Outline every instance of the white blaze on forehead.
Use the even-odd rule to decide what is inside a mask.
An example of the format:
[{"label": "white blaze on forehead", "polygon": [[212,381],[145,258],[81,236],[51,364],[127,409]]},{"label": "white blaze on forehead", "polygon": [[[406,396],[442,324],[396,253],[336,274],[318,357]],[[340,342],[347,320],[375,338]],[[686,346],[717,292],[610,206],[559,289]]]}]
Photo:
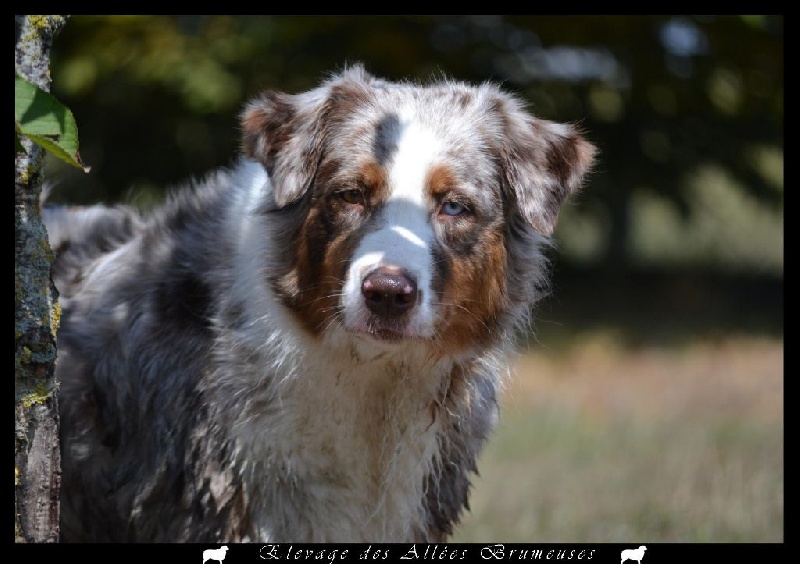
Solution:
[{"label": "white blaze on forehead", "polygon": [[421,126],[417,121],[407,120],[401,123],[398,134],[398,138],[389,171],[390,199],[402,199],[417,203],[423,208],[427,206],[424,200],[425,194],[425,181],[433,161],[441,151],[442,142],[433,132]]},{"label": "white blaze on forehead", "polygon": [[434,234],[431,224],[426,182],[431,167],[441,150],[442,143],[433,132],[423,127],[415,120],[407,118],[402,120],[397,132],[397,141],[388,164],[388,180],[389,196],[382,209],[382,228],[371,235],[385,247],[385,260],[408,269],[416,276],[425,278],[430,268],[430,243]]}]

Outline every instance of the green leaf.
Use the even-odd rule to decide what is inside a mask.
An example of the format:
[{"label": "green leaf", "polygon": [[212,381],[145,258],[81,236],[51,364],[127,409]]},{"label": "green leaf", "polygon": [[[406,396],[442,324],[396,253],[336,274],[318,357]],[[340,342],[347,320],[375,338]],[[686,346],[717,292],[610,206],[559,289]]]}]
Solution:
[{"label": "green leaf", "polygon": [[82,163],[78,150],[78,134],[77,125],[71,112],[52,95],[16,74],[15,79],[15,133],[21,133],[60,159],[87,172],[89,168]]}]

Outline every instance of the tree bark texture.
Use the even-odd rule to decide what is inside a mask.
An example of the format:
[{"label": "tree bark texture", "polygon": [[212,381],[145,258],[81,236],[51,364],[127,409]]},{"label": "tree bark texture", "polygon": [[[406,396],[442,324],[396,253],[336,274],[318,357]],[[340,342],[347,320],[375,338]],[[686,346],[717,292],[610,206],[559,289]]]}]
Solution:
[{"label": "tree bark texture", "polygon": [[[50,270],[53,257],[40,213],[40,198],[42,182],[43,149],[26,139],[20,139],[26,151],[15,156],[15,542],[57,542],[58,536],[60,479],[60,454],[58,438],[57,384],[54,378],[54,366],[56,355],[56,335],[60,314],[56,290],[50,278]],[[15,71],[47,92],[50,87],[50,50],[54,37],[68,19],[66,15],[16,15],[15,20]]]}]

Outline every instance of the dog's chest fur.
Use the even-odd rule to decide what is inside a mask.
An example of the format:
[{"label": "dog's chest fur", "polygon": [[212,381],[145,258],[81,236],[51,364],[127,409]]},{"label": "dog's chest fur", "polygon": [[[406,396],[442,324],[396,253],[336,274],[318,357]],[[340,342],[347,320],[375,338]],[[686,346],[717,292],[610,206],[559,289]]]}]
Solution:
[{"label": "dog's chest fur", "polygon": [[[413,365],[382,361],[355,363],[345,358],[319,357],[312,352],[303,364],[303,370],[311,379],[296,379],[278,386],[274,402],[281,409],[264,409],[256,404],[243,410],[242,421],[234,426],[243,459],[249,461],[246,472],[253,487],[253,505],[264,504],[264,512],[254,508],[254,537],[267,539],[304,538],[317,542],[426,538],[428,526],[424,505],[426,480],[441,462],[437,457],[437,437],[442,416],[435,399],[447,391],[438,389],[449,380],[446,366],[435,370],[422,366],[416,371],[409,370]],[[274,477],[268,481],[257,479],[262,472]]]}]

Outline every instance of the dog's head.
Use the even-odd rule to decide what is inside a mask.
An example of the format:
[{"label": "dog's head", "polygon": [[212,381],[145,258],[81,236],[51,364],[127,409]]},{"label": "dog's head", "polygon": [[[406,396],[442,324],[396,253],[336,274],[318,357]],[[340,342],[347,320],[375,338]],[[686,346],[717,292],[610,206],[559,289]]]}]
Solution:
[{"label": "dog's head", "polygon": [[553,231],[561,204],[578,188],[596,152],[574,127],[538,119],[526,112],[519,100],[491,84],[475,86],[448,81],[425,86],[376,80],[357,64],[311,91],[295,95],[268,91],[248,105],[242,116],[244,153],[265,166],[272,183],[271,196],[262,211],[285,219],[277,236],[281,237],[281,257],[268,275],[274,289],[314,335],[343,332],[373,344],[420,340],[452,353],[492,343],[527,312],[544,283],[545,262],[539,251]]}]

